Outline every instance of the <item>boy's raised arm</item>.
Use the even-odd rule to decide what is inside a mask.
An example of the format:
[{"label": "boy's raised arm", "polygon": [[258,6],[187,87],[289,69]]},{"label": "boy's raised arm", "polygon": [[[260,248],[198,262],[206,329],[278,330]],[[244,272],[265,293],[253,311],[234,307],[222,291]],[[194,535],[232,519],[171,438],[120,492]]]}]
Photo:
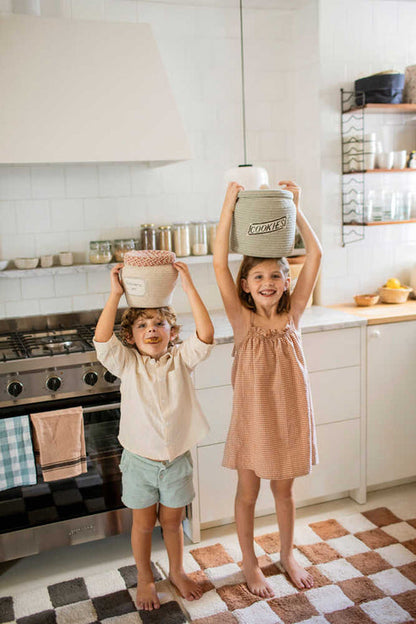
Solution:
[{"label": "boy's raised arm", "polygon": [[205,343],[212,344],[214,337],[214,328],[211,319],[207,310],[193,283],[192,279],[190,275],[188,266],[182,262],[176,262],[174,265],[180,274],[182,286],[188,297],[191,307],[195,323],[197,335],[200,340]]},{"label": "boy's raised arm", "polygon": [[112,337],[117,311],[120,299],[124,292],[123,286],[120,281],[119,273],[124,264],[119,264],[111,269],[111,292],[96,326],[94,339],[98,342],[106,342]]}]

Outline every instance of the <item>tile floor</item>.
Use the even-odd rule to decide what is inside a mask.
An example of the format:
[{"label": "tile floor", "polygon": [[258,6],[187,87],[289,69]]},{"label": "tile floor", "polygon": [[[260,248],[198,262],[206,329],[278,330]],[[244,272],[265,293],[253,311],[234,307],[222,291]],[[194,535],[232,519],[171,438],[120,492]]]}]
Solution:
[{"label": "tile floor", "polygon": [[[129,535],[119,535],[90,543],[57,549],[14,561],[0,563],[0,596],[19,591],[27,591],[76,576],[97,573],[131,563],[131,551]],[[416,517],[416,482],[404,485],[369,493],[367,503],[360,505],[349,498],[345,498],[302,508],[297,510],[297,524],[301,526],[316,521],[330,518],[332,514],[337,515],[346,515],[382,506],[386,506],[399,516]],[[230,524],[202,531],[200,546],[210,545],[235,532],[235,524]],[[255,533],[264,533],[277,530],[274,516],[266,516],[256,519]],[[152,558],[155,562],[165,552],[159,529],[155,529],[154,533]]]}]

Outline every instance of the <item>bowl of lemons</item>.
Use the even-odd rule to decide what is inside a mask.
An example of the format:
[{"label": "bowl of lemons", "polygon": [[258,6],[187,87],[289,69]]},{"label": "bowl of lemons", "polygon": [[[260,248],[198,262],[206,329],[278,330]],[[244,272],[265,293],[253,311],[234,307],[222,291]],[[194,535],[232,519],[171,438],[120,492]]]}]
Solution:
[{"label": "bowl of lemons", "polygon": [[401,284],[399,279],[395,278],[390,278],[383,286],[379,288],[380,299],[384,303],[405,303],[412,289],[408,286]]}]

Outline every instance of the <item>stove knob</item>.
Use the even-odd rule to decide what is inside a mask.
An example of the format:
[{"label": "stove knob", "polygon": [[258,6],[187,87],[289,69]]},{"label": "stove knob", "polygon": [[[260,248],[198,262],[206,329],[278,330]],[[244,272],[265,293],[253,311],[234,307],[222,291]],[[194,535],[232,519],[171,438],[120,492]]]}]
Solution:
[{"label": "stove knob", "polygon": [[104,379],[109,383],[114,383],[117,379],[117,377],[107,370],[104,375]]},{"label": "stove knob", "polygon": [[86,384],[90,386],[94,386],[97,383],[98,379],[98,374],[94,371],[89,371],[83,375],[83,380]]},{"label": "stove knob", "polygon": [[7,389],[8,392],[11,396],[16,397],[22,392],[23,388],[23,384],[19,381],[13,381],[8,384]]},{"label": "stove knob", "polygon": [[58,376],[52,376],[47,379],[46,384],[47,388],[52,391],[55,392],[61,387],[62,381]]}]

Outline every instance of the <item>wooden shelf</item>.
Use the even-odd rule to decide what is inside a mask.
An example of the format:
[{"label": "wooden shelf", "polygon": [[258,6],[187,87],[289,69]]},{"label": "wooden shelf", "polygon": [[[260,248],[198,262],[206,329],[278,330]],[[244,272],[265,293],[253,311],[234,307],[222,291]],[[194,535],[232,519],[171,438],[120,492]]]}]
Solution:
[{"label": "wooden shelf", "polygon": [[415,172],[416,174],[416,168],[391,169],[389,169],[375,168],[377,169],[360,170],[348,172],[343,173],[343,175],[351,175],[367,173],[371,174],[374,173],[406,173]]},{"label": "wooden shelf", "polygon": [[397,224],[416,223],[416,218],[411,218],[413,219],[403,220],[381,221],[367,222],[363,223],[355,222],[343,223],[344,226],[371,226],[388,225]]},{"label": "wooden shelf", "polygon": [[344,111],[344,114],[346,114],[360,110],[371,113],[380,113],[384,112],[393,113],[416,113],[416,104],[411,103],[391,104],[381,104],[371,103],[361,107],[353,107],[347,111]]}]

